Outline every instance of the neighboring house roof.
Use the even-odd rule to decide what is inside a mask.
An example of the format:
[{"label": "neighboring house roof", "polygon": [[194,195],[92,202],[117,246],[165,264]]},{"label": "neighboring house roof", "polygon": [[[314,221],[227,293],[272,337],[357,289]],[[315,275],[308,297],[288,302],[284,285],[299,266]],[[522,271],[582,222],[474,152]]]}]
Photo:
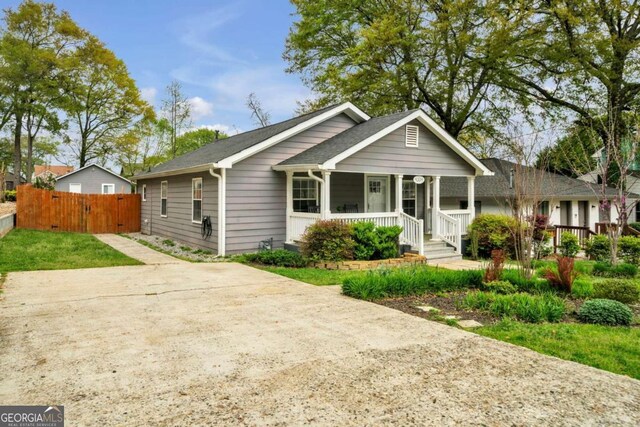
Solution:
[{"label": "neighboring house roof", "polygon": [[59,180],[65,179],[81,171],[91,167],[96,167],[116,177],[129,183],[131,183],[131,181],[108,169],[101,166],[97,164],[88,164],[83,167],[73,171],[63,176],[56,177],[56,181],[61,181]]},{"label": "neighboring house roof", "polygon": [[298,166],[307,166],[316,165],[321,169],[335,169],[337,163],[363,149],[393,131],[408,123],[416,120],[421,123],[457,154],[473,167],[482,175],[492,175],[491,171],[471,153],[442,128],[438,125],[421,109],[416,109],[371,119],[355,126],[280,163],[274,169],[281,170]]},{"label": "neighboring house roof", "polygon": [[[557,197],[576,198],[576,197],[595,198],[601,196],[601,187],[596,184],[550,172],[537,169],[532,167],[519,165],[510,161],[493,158],[480,160],[484,165],[494,171],[495,175],[476,177],[475,182],[475,198],[492,198],[501,199],[515,197],[514,185],[510,185],[512,169],[517,176],[520,171],[527,170],[523,173],[520,173],[522,178],[527,179],[528,192],[540,191],[538,196],[545,199]],[[468,189],[466,177],[441,177],[441,193],[442,197],[466,198]],[[616,189],[607,187],[606,195],[613,197],[618,193]],[[634,194],[628,194],[632,197],[640,197]]]},{"label": "neighboring house roof", "polygon": [[219,163],[218,167],[230,167],[233,163],[249,156],[283,140],[307,129],[329,118],[342,113],[346,113],[355,120],[361,122],[370,118],[351,103],[346,103],[339,105],[334,105],[275,124],[239,134],[210,143],[196,150],[170,160],[153,168],[149,172],[137,174],[134,179],[146,178],[167,175],[174,171],[186,172],[192,169],[200,169]]},{"label": "neighboring house roof", "polygon": [[38,177],[47,172],[55,177],[66,175],[74,170],[73,166],[55,165],[34,165],[34,176]]}]

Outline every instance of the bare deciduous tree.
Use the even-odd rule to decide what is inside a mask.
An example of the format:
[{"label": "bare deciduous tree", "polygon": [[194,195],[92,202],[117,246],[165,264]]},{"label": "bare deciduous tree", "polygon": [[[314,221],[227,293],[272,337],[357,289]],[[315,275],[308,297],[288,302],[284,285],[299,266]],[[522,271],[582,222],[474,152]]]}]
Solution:
[{"label": "bare deciduous tree", "polygon": [[256,125],[261,127],[265,127],[270,125],[270,113],[263,108],[261,103],[254,92],[253,92],[248,95],[246,102],[246,106],[251,112],[251,117]]}]

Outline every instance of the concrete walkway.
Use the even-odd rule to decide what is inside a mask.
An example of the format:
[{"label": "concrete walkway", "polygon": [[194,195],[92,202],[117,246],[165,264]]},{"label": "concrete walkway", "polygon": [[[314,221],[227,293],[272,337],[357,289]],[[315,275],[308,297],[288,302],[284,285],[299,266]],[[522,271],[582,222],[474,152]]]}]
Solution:
[{"label": "concrete walkway", "polygon": [[430,266],[435,266],[452,270],[475,270],[483,268],[482,263],[478,261],[468,260],[464,260],[446,261],[441,261],[435,260],[426,262]]},{"label": "concrete walkway", "polygon": [[99,234],[94,236],[104,243],[110,246],[128,256],[146,264],[152,265],[173,264],[187,263],[187,262],[171,256],[162,253],[147,247],[133,240],[114,234]]}]

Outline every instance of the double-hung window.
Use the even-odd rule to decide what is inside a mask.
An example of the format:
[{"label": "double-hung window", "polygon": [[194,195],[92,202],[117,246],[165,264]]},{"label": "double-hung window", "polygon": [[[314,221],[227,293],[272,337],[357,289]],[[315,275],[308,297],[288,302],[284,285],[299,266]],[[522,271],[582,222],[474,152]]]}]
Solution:
[{"label": "double-hung window", "polygon": [[416,183],[412,181],[403,181],[402,192],[402,204],[403,212],[411,216],[416,217],[416,208],[417,204],[416,199]]},{"label": "double-hung window", "polygon": [[192,222],[197,223],[201,223],[202,219],[202,178],[192,178]]},{"label": "double-hung window", "polygon": [[168,185],[168,181],[162,181],[161,184],[160,188],[161,208],[161,216],[166,218],[167,214],[167,207]]},{"label": "double-hung window", "polygon": [[295,212],[316,212],[318,208],[318,182],[311,178],[295,177],[293,179],[293,208]]},{"label": "double-hung window", "polygon": [[115,184],[103,183],[102,186],[102,194],[114,194],[115,192]]},{"label": "double-hung window", "polygon": [[141,188],[141,194],[142,200],[143,202],[147,200],[147,188],[146,184],[143,184]]}]

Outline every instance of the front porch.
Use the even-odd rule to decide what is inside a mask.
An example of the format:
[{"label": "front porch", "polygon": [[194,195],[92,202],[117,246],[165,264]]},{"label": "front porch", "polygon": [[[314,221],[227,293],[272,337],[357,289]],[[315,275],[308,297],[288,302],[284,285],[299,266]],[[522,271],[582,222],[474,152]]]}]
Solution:
[{"label": "front porch", "polygon": [[328,220],[338,220],[349,223],[369,221],[379,226],[389,226],[398,225],[403,228],[400,238],[402,244],[408,244],[420,254],[424,256],[425,244],[429,239],[443,242],[454,248],[455,254],[461,255],[462,238],[467,232],[467,228],[475,216],[474,207],[474,176],[467,176],[469,209],[447,210],[440,209],[440,176],[410,175],[387,173],[360,173],[321,171],[288,171],[286,173],[286,242],[293,243],[299,240],[308,226],[321,219]]}]

